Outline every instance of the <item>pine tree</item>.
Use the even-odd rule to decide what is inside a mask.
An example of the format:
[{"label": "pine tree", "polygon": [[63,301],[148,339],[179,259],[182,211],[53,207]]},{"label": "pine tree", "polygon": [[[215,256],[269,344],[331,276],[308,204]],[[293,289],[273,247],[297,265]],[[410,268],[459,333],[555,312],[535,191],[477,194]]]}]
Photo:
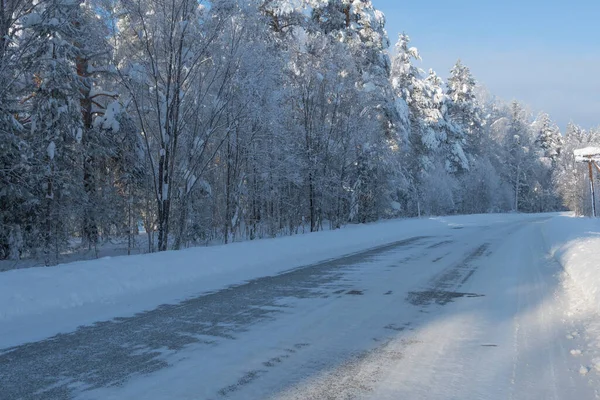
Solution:
[{"label": "pine tree", "polygon": [[27,220],[32,215],[31,168],[33,155],[30,141],[25,140],[23,122],[20,116],[24,110],[20,100],[24,68],[20,56],[26,47],[26,43],[20,41],[20,21],[27,9],[28,4],[24,1],[12,1],[10,2],[0,2],[0,260],[6,258],[19,259],[26,251],[29,244],[26,230]]},{"label": "pine tree", "polygon": [[420,146],[420,138],[422,117],[421,108],[421,103],[425,100],[425,96],[422,95],[424,90],[422,78],[422,71],[413,65],[413,61],[420,61],[421,59],[417,49],[413,47],[409,47],[410,39],[406,34],[401,34],[396,45],[396,55],[392,61],[391,80],[391,85],[398,100],[396,102],[399,114],[406,116],[402,119],[408,124],[404,128],[406,144],[413,146]]},{"label": "pine tree", "polygon": [[51,0],[42,4],[35,13],[29,13],[25,27],[26,40],[31,41],[24,57],[27,65],[32,65],[29,73],[32,93],[27,100],[30,106],[28,127],[35,157],[40,162],[36,167],[39,179],[36,183],[37,199],[40,209],[38,213],[40,231],[46,265],[57,262],[59,253],[65,245],[68,238],[67,215],[66,210],[73,206],[77,198],[81,197],[78,162],[83,125],[80,100],[80,90],[82,82],[74,66],[80,53],[75,41],[83,36],[82,27],[79,23],[80,7],[78,2],[55,1]]},{"label": "pine tree", "polygon": [[550,161],[553,166],[555,164],[560,154],[562,143],[563,141],[558,128],[550,119],[549,115],[545,113],[541,113],[534,123],[534,127],[537,131],[537,136],[534,143],[542,150],[540,156]]},{"label": "pine tree", "polygon": [[449,99],[447,106],[447,114],[449,118],[458,128],[456,132],[456,142],[464,142],[464,151],[468,157],[473,157],[478,155],[482,148],[482,123],[480,107],[477,102],[475,91],[476,87],[476,82],[471,73],[469,68],[464,66],[459,59],[451,70],[451,74],[448,80],[446,93]]},{"label": "pine tree", "polygon": [[511,105],[511,111],[505,140],[505,144],[507,152],[507,158],[506,162],[508,167],[508,179],[513,188],[514,194],[514,200],[513,207],[514,211],[528,211],[527,206],[528,198],[527,193],[535,189],[535,183],[532,178],[536,175],[533,167],[535,159],[531,151],[532,137],[525,110],[518,102],[514,101]]},{"label": "pine tree", "polygon": [[448,114],[449,108],[452,103],[447,95],[443,94],[443,82],[432,69],[425,81],[430,101],[429,109],[427,112],[435,137],[436,142],[436,147],[440,147],[436,158],[441,161],[447,173],[455,173],[465,171],[469,169],[469,164],[464,151],[465,142],[464,131],[454,123]]},{"label": "pine tree", "polygon": [[98,193],[103,174],[102,168],[106,163],[117,151],[117,142],[102,141],[102,134],[95,129],[95,121],[96,117],[113,116],[112,110],[107,110],[108,105],[118,97],[114,83],[116,72],[111,62],[112,49],[106,39],[110,33],[105,24],[98,18],[98,14],[106,12],[99,9],[98,5],[91,3],[83,3],[73,20],[73,24],[79,28],[81,36],[77,37],[74,43],[77,49],[76,66],[77,73],[80,80],[80,104],[83,125],[80,139],[81,143],[84,197],[80,215],[83,244],[96,249],[100,231],[99,227],[102,216],[99,211],[106,207]]}]

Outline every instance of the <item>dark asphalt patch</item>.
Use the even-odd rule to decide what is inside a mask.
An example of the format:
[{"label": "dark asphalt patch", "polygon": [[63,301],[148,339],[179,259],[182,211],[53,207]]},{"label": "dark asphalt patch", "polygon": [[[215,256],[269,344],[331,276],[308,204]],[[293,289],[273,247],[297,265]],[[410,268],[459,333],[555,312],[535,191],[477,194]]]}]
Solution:
[{"label": "dark asphalt patch", "polygon": [[[162,305],[153,310],[140,313],[131,317],[114,319],[79,328],[72,333],[60,334],[45,340],[0,350],[0,399],[41,400],[65,400],[74,398],[81,391],[121,385],[133,377],[146,375],[168,367],[166,356],[179,352],[191,345],[218,346],[220,341],[233,340],[259,322],[275,319],[289,308],[281,305],[282,299],[298,299],[319,298],[337,289],[346,292],[349,288],[342,278],[349,268],[362,263],[370,262],[383,253],[418,244],[428,237],[419,236],[338,258],[287,271],[278,275],[261,278],[189,299],[178,304]],[[260,377],[267,370],[259,369],[250,372],[222,390],[228,394]],[[294,354],[300,349],[294,346],[284,351],[288,354]]]},{"label": "dark asphalt patch", "polygon": [[446,245],[454,243],[454,241],[450,240],[445,240],[447,241],[442,241],[428,246],[428,249],[433,249],[441,247],[445,245]]},{"label": "dark asphalt patch", "polygon": [[483,297],[484,295],[472,293],[453,292],[440,290],[427,290],[429,291],[413,292],[409,292],[407,299],[408,302],[416,306],[427,305],[434,303],[441,305],[444,305],[452,301],[457,298],[461,298],[465,297],[469,298],[476,297]]},{"label": "dark asphalt patch", "polygon": [[346,293],[348,295],[364,295],[364,292],[360,290],[351,290]]},{"label": "dark asphalt patch", "polygon": [[457,298],[470,297],[481,297],[481,294],[459,292],[457,289],[465,283],[475,272],[478,266],[473,262],[486,254],[489,244],[486,243],[476,248],[465,257],[462,261],[438,274],[430,283],[430,287],[421,291],[409,292],[406,300],[411,304],[417,306],[426,306],[434,303],[440,305],[444,305],[453,301]]},{"label": "dark asphalt patch", "polygon": [[239,390],[244,386],[245,386],[259,378],[261,376],[268,372],[265,370],[255,370],[249,372],[239,379],[237,383],[229,386],[218,391],[218,394],[223,397],[224,397],[231,393],[235,392]]},{"label": "dark asphalt patch", "polygon": [[384,329],[393,330],[399,332],[401,332],[405,330],[407,328],[404,326],[398,326],[394,324],[389,324],[385,326]]}]

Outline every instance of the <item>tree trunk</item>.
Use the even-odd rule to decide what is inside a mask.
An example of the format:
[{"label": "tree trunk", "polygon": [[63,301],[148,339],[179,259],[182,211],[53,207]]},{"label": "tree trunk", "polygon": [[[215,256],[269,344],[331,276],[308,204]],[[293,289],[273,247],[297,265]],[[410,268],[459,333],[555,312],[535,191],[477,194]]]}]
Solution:
[{"label": "tree trunk", "polygon": [[[81,95],[80,103],[82,116],[83,128],[81,134],[81,144],[83,148],[84,157],[83,164],[83,184],[86,195],[86,200],[83,209],[83,239],[90,249],[92,248],[96,249],[98,238],[98,227],[95,215],[96,197],[96,186],[94,170],[96,162],[89,145],[93,121],[91,90],[90,76],[88,71],[89,61],[86,57],[76,57],[76,68],[77,74],[80,79],[81,87],[80,91]],[[76,47],[83,49],[84,47],[81,43],[75,42]],[[74,26],[79,27],[79,21],[73,21]]]},{"label": "tree trunk", "polygon": [[169,193],[170,195],[169,180],[169,150],[163,145],[160,156],[158,176],[159,183],[158,187],[159,191],[158,196],[158,252],[166,251],[168,248],[169,222],[170,204]]},{"label": "tree trunk", "polygon": [[187,205],[187,195],[184,195],[181,199],[179,215],[179,223],[178,223],[176,236],[173,248],[176,250],[180,250],[184,244],[184,238],[186,234],[187,228],[187,214],[188,210]]},{"label": "tree trunk", "polygon": [[515,183],[515,212],[518,212],[519,200],[519,196],[520,176],[520,164],[517,164],[516,176]]},{"label": "tree trunk", "polygon": [[317,229],[316,214],[315,206],[316,208],[315,201],[314,186],[312,172],[309,172],[309,203],[310,225],[310,231],[314,233]]},{"label": "tree trunk", "polygon": [[230,224],[231,218],[230,211],[230,205],[231,187],[230,189],[231,181],[231,143],[229,138],[228,140],[227,146],[226,163],[226,176],[225,199],[225,214],[223,231],[224,239],[224,243],[228,245],[229,239]]}]

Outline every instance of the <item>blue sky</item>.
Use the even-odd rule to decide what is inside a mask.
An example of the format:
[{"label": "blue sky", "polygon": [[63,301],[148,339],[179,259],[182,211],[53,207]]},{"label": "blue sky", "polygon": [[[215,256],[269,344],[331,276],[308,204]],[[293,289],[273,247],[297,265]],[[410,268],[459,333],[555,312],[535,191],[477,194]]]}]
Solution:
[{"label": "blue sky", "polygon": [[506,100],[518,100],[530,106],[532,111],[547,111],[563,130],[570,120],[586,128],[600,125],[600,1],[510,0],[497,1],[447,0],[414,1],[392,0],[372,0],[374,6],[386,14],[388,34],[393,47],[400,32],[406,32],[411,38],[411,45],[419,49],[423,61],[419,66],[426,70],[432,67],[444,80],[458,57],[471,69],[476,79],[489,89],[491,93]]}]

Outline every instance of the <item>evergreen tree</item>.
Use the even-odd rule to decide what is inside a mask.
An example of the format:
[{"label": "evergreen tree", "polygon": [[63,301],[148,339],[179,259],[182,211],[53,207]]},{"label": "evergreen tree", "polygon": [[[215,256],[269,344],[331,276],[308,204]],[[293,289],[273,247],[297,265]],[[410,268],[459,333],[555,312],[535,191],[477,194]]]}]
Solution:
[{"label": "evergreen tree", "polygon": [[27,101],[30,107],[28,121],[26,126],[29,130],[34,156],[38,162],[35,166],[37,180],[34,184],[36,201],[39,209],[36,213],[37,221],[36,225],[39,230],[46,265],[57,262],[59,253],[64,247],[68,238],[68,210],[76,204],[77,199],[81,197],[80,171],[78,163],[83,126],[80,99],[81,78],[74,67],[80,52],[76,44],[77,39],[83,36],[83,26],[79,23],[81,7],[78,2],[53,1],[49,0],[36,8],[36,12],[28,14],[25,23],[25,40],[30,41],[24,56],[25,64],[32,66],[28,72],[29,82],[32,92]]},{"label": "evergreen tree", "polygon": [[561,198],[564,205],[578,215],[591,214],[591,203],[589,199],[589,183],[587,175],[587,167],[576,162],[573,154],[574,150],[579,149],[593,145],[599,145],[600,141],[595,143],[592,141],[595,135],[590,134],[574,123],[569,123],[566,130],[562,147],[557,159],[557,164],[553,172],[553,182],[556,189]]},{"label": "evergreen tree", "polygon": [[553,165],[555,164],[560,154],[561,148],[563,141],[558,128],[550,119],[549,115],[545,113],[541,113],[534,123],[534,127],[537,131],[537,136],[535,140],[535,143],[541,151],[540,156],[549,161]]},{"label": "evergreen tree", "polygon": [[469,157],[479,156],[482,149],[482,123],[480,107],[477,102],[475,92],[476,86],[476,82],[471,73],[469,68],[464,66],[459,59],[452,69],[450,77],[448,78],[446,94],[450,100],[447,105],[447,114],[449,118],[458,128],[456,132],[456,142],[464,143],[464,151]]},{"label": "evergreen tree", "polygon": [[129,254],[136,248],[137,225],[143,225],[148,236],[147,251],[175,249],[216,240],[226,242],[318,230],[398,216],[519,210],[529,212],[558,209],[559,201],[580,213],[590,209],[584,171],[572,160],[573,149],[600,144],[598,132],[570,125],[564,140],[547,114],[541,114],[535,122],[519,103],[506,104],[483,91],[460,60],[452,69],[446,85],[433,70],[426,74],[415,65],[421,59],[406,34],[400,35],[392,62],[389,58],[384,15],[368,0],[218,0],[208,1],[178,0],[171,2],[131,0],[99,1],[50,0],[36,3],[23,0],[0,3],[0,258],[30,257],[42,249],[47,264],[56,263],[69,240],[78,237],[94,257],[108,238],[127,240]]}]

